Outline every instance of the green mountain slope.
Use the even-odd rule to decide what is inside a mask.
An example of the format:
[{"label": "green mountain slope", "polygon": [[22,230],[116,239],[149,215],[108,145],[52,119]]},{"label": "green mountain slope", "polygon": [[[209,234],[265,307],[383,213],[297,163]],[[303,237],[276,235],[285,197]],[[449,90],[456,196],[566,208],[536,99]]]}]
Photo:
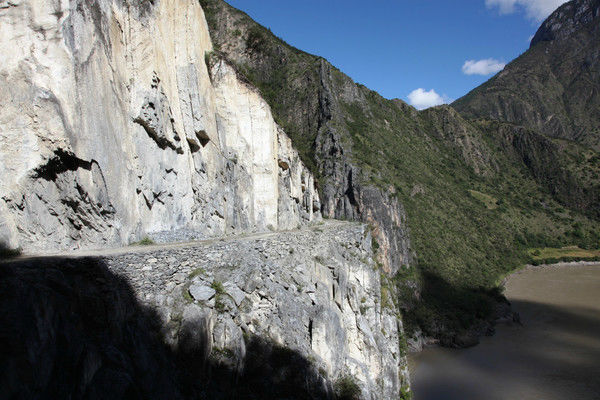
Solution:
[{"label": "green mountain slope", "polygon": [[[251,83],[259,89],[271,107],[277,120],[290,136],[305,162],[318,176],[324,214],[331,217],[363,220],[373,226],[382,269],[390,276],[395,275],[400,304],[410,325],[451,345],[460,345],[460,333],[475,326],[493,314],[498,298],[495,288],[500,277],[528,260],[526,248],[569,244],[596,246],[600,236],[593,221],[581,212],[582,208],[561,198],[562,193],[579,193],[580,185],[569,186],[580,171],[570,170],[559,156],[558,145],[536,132],[513,124],[485,119],[466,119],[448,105],[419,112],[400,100],[388,100],[352,80],[322,58],[305,53],[286,44],[244,14],[220,0],[201,0],[217,50],[212,56],[226,59]],[[567,189],[560,191],[553,190],[561,185]]]}]

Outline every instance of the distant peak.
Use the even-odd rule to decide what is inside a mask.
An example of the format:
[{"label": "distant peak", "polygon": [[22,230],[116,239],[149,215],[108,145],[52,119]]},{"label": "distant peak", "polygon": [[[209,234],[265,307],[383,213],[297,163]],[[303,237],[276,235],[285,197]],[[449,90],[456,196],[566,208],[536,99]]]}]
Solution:
[{"label": "distant peak", "polygon": [[600,16],[600,0],[573,0],[562,5],[547,18],[538,30],[531,41],[530,47],[534,46],[540,42],[547,41],[561,40],[566,38],[586,26],[593,27],[598,24],[598,20]]}]

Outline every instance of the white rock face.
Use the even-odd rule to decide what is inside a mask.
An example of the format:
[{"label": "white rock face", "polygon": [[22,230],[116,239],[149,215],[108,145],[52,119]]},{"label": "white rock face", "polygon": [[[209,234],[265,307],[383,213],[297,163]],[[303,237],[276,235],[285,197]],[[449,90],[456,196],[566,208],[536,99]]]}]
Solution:
[{"label": "white rock face", "polygon": [[213,49],[202,9],[196,0],[164,0],[148,2],[114,0],[84,1],[13,0],[0,2],[0,51],[3,57],[0,69],[0,244],[32,251],[125,244],[146,235],[169,239],[163,232],[181,232],[178,237],[207,237],[238,232],[293,228],[320,217],[320,205],[313,178],[303,166],[289,139],[273,120],[270,109],[256,90],[239,80],[234,70],[223,62],[216,62],[209,73],[204,57]]}]

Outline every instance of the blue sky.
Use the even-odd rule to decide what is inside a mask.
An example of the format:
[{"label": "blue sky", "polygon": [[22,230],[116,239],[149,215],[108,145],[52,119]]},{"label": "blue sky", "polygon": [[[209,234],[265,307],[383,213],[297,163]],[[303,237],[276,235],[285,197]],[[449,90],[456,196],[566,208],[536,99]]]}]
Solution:
[{"label": "blue sky", "polygon": [[244,11],[275,34],[297,48],[324,57],[356,81],[378,92],[386,98],[400,98],[422,109],[443,101],[449,102],[462,96],[491,77],[497,71],[528,48],[530,39],[543,19],[564,0],[312,0],[295,1],[289,0],[226,0],[233,6]]}]

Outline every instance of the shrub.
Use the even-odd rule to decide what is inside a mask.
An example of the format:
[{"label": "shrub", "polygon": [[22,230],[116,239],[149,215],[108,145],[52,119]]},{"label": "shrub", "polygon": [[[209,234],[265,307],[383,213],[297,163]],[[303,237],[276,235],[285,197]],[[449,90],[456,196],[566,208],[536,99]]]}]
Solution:
[{"label": "shrub", "polygon": [[205,275],[207,274],[206,270],[203,268],[201,267],[194,270],[189,274],[188,279],[192,279],[198,276]]},{"label": "shrub", "polygon": [[373,251],[377,251],[378,250],[380,246],[378,242],[375,237],[372,237],[372,247]]},{"label": "shrub", "polygon": [[400,395],[400,400],[411,400],[412,398],[412,393],[409,389],[405,388],[401,388]]},{"label": "shrub", "polygon": [[132,243],[131,245],[135,245],[146,246],[155,244],[155,242],[149,237],[147,236],[137,242]]},{"label": "shrub", "polygon": [[335,382],[334,387],[336,394],[340,400],[360,400],[361,390],[354,377],[350,375],[344,375]]},{"label": "shrub", "polygon": [[144,237],[139,243],[141,245],[151,245],[155,243],[152,239],[148,237]]},{"label": "shrub", "polygon": [[217,281],[219,280],[214,280],[211,285],[211,288],[215,290],[216,294],[215,299],[215,309],[216,311],[221,313],[226,311],[226,305],[224,301],[223,302],[223,297],[226,293],[225,289],[222,283],[223,282]]},{"label": "shrub", "polygon": [[221,295],[225,294],[225,290],[223,285],[222,282],[215,280],[214,280],[211,285],[211,288],[214,289],[217,295]]},{"label": "shrub", "polygon": [[220,296],[216,296],[215,301],[215,310],[220,313],[222,313],[226,311],[226,306],[221,297]]}]

